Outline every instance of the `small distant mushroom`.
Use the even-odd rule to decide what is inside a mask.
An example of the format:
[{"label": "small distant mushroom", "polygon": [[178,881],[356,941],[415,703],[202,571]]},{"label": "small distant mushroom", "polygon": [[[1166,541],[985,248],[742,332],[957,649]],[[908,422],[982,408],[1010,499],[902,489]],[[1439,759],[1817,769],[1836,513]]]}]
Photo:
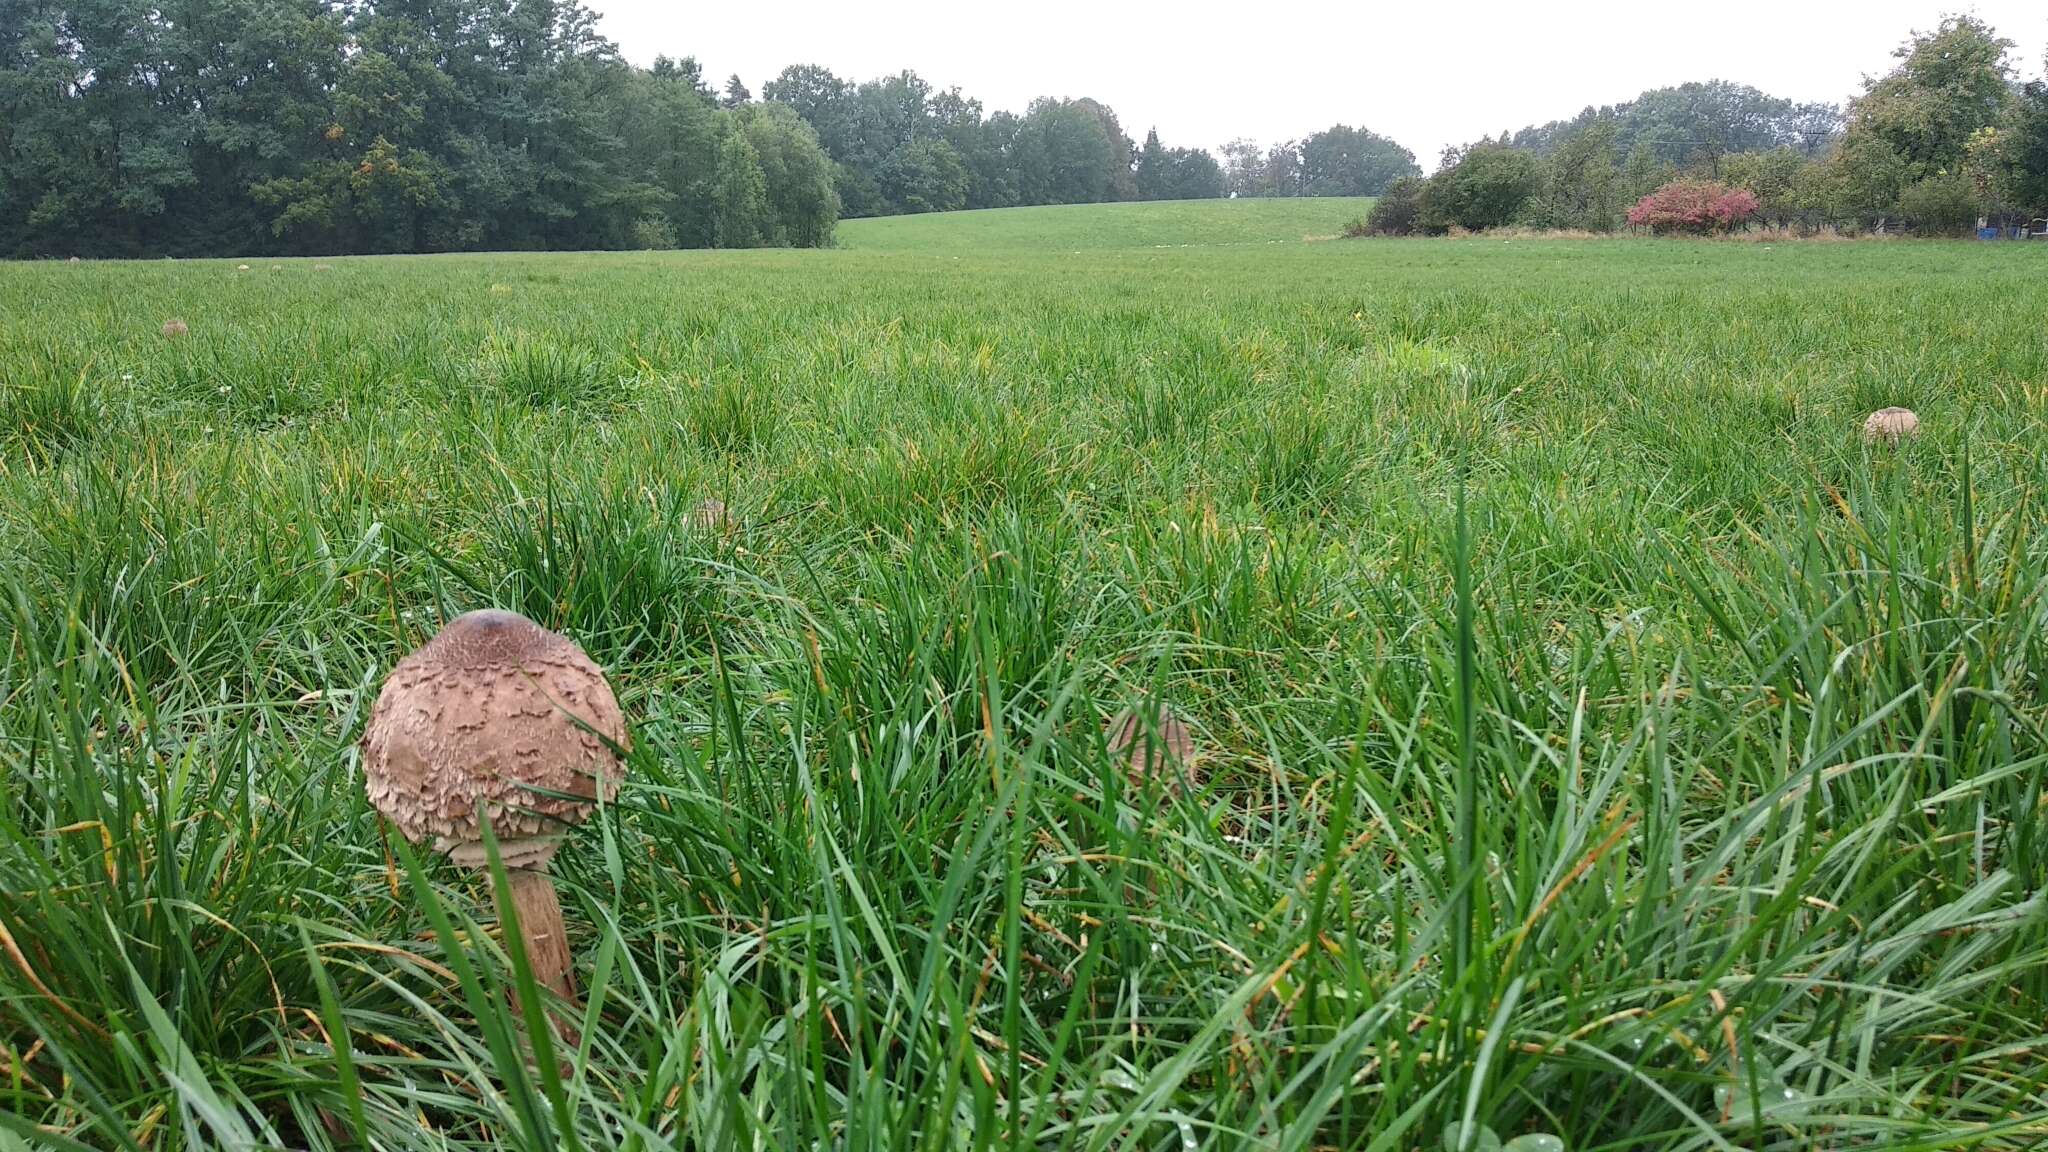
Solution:
[{"label": "small distant mushroom", "polygon": [[506,940],[507,947],[522,946],[537,981],[571,1002],[576,994],[561,908],[547,868],[567,831],[585,818],[594,799],[614,797],[622,769],[614,750],[627,747],[628,733],[621,710],[603,673],[575,643],[515,613],[483,609],[460,616],[394,668],[372,711],[361,743],[368,799],[412,842],[428,844],[468,869],[487,869],[478,812],[491,821],[524,941]]},{"label": "small distant mushroom", "polygon": [[723,501],[715,497],[707,497],[696,506],[691,515],[692,524],[698,528],[708,530],[726,530],[733,526],[733,522],[728,507]]},{"label": "small distant mushroom", "polygon": [[162,326],[161,333],[164,338],[172,339],[184,336],[189,332],[188,324],[180,319],[174,318],[166,321]]},{"label": "small distant mushroom", "polygon": [[1107,723],[1109,751],[1126,760],[1129,779],[1134,787],[1141,787],[1149,779],[1160,778],[1175,784],[1174,767],[1189,771],[1195,758],[1196,750],[1192,735],[1184,723],[1162,704],[1156,706],[1157,726],[1146,722],[1155,705],[1126,710]]},{"label": "small distant mushroom", "polygon": [[1872,442],[1882,441],[1895,444],[1903,438],[1919,436],[1920,420],[1914,412],[1906,408],[1893,406],[1881,409],[1871,414],[1865,421],[1863,431],[1866,440]]}]

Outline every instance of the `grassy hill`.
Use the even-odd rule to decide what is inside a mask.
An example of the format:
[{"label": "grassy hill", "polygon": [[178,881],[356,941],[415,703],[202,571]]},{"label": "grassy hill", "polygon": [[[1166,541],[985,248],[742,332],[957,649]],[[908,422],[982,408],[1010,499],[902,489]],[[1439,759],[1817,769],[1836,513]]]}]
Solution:
[{"label": "grassy hill", "polygon": [[838,245],[848,249],[941,251],[1007,249],[1069,250],[1295,243],[1338,235],[1345,224],[1364,216],[1372,204],[1371,198],[1307,198],[1175,201],[1041,206],[846,220],[838,226]]}]

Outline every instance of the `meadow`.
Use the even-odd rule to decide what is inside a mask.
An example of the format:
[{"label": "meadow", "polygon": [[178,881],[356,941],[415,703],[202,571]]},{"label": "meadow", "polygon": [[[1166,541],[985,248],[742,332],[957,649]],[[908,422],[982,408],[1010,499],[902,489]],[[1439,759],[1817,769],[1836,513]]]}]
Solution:
[{"label": "meadow", "polygon": [[1366,219],[1373,202],[1372,198],[1300,197],[1288,198],[1055,205],[845,220],[836,234],[837,247],[865,251],[901,251],[951,255],[1008,250],[1080,252],[1107,249],[1219,247],[1290,244],[1338,238],[1348,224]]},{"label": "meadow", "polygon": [[[1442,1148],[1453,1123],[1480,1149],[1540,1132],[1572,1149],[2033,1148],[2048,1137],[2048,769],[2045,250],[2016,245],[1444,240],[1303,242],[1336,228],[1223,204],[1177,235],[1132,206],[845,223],[842,250],[0,265],[0,1149]],[[627,787],[556,860],[585,1002],[575,1049],[510,1009],[489,884],[379,832],[353,746],[383,673],[451,615],[490,603],[568,632],[611,672],[635,731]],[[1103,733],[1117,715],[1166,706],[1193,731],[1195,759],[1133,778]],[[1863,414],[1895,403],[1918,410],[1924,435],[1894,447],[1863,442]]]}]

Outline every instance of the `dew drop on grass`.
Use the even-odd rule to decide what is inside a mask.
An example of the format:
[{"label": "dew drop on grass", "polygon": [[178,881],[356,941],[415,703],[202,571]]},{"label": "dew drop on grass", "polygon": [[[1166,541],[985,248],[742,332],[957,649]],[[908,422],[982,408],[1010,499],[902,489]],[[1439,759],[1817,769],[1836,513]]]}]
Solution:
[{"label": "dew drop on grass", "polygon": [[1531,1133],[1516,1137],[1505,1145],[1503,1152],[1565,1152],[1565,1145],[1562,1139],[1554,1135],[1546,1133]]},{"label": "dew drop on grass", "polygon": [[1757,1117],[1755,1105],[1759,1105],[1763,1116],[1781,1118],[1796,1116],[1802,1111],[1806,1101],[1804,1094],[1791,1087],[1774,1083],[1761,1085],[1754,1101],[1746,1086],[1723,1083],[1715,1087],[1714,1096],[1717,1112],[1731,1123],[1739,1124],[1752,1123]]},{"label": "dew drop on grass", "polygon": [[1445,1128],[1443,1139],[1443,1152],[1503,1152],[1502,1143],[1497,1133],[1486,1124],[1474,1124],[1475,1130],[1468,1142],[1464,1122],[1453,1122]]},{"label": "dew drop on grass", "polygon": [[1103,1072],[1100,1077],[1100,1082],[1105,1086],[1131,1092],[1139,1091],[1140,1086],[1136,1079],[1121,1069],[1112,1068]]},{"label": "dew drop on grass", "polygon": [[1194,1152],[1199,1147],[1192,1125],[1184,1120],[1176,1120],[1179,1136],[1181,1152]]}]

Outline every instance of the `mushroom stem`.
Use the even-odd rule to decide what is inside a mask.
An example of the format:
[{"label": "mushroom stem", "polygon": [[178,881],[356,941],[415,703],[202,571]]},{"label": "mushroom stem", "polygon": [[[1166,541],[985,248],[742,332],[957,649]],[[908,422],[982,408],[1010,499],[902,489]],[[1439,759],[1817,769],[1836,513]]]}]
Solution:
[{"label": "mushroom stem", "polygon": [[[515,868],[507,870],[510,898],[523,940],[505,942],[522,947],[537,984],[552,990],[562,1001],[573,1003],[577,997],[563,915],[551,876],[544,870]],[[554,1021],[558,1033],[567,1043],[577,1043],[576,1030],[565,1016],[556,1013]]]}]

